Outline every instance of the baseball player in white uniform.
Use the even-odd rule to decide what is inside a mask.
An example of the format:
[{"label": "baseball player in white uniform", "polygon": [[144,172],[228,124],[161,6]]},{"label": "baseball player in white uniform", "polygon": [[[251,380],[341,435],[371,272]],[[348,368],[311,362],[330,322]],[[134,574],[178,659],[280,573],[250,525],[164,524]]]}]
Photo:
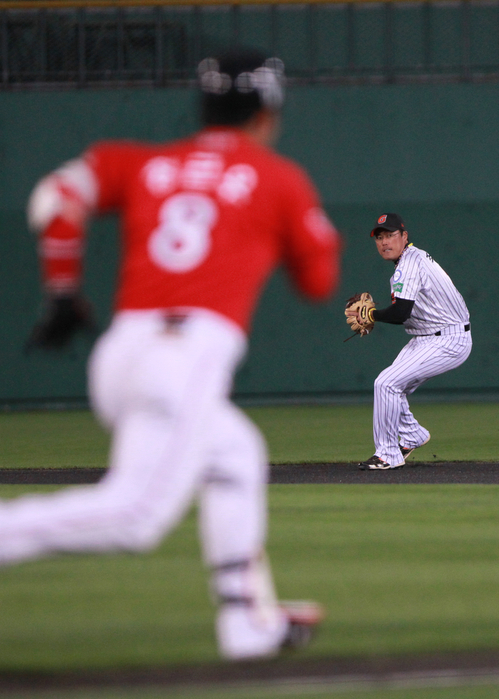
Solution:
[{"label": "baseball player in white uniform", "polygon": [[339,282],[341,239],[322,209],[314,185],[299,166],[274,152],[271,146],[277,133],[283,97],[283,66],[281,61],[248,51],[206,59],[198,66],[203,128],[186,139],[160,144],[124,141],[101,141],[39,181],[28,206],[31,225],[39,234],[39,251],[47,309],[31,340],[41,348],[60,348],[89,323],[88,307],[81,295],[82,267],[86,222],[90,216],[114,211],[119,216],[122,250],[112,326],[99,338],[89,363],[89,392],[94,411],[113,434],[108,473],[100,483],[0,504],[0,565],[67,551],[91,552],[144,551],[153,548],[177,525],[194,499],[199,501],[201,543],[218,607],[216,631],[220,654],[228,660],[272,656],[321,616],[314,605],[284,606],[275,598],[270,568],[265,559],[267,462],[265,444],[258,430],[229,399],[232,376],[246,349],[246,338],[259,294],[273,270],[283,263],[298,289],[311,299],[328,299]]},{"label": "baseball player in white uniform", "polygon": [[409,242],[407,230],[401,217],[393,212],[380,215],[371,233],[381,258],[394,263],[395,267],[391,280],[392,305],[383,309],[371,309],[369,313],[371,321],[403,324],[411,339],[388,368],[381,372],[374,384],[373,430],[376,454],[358,465],[361,470],[383,470],[399,468],[405,464],[405,459],[417,448],[427,443],[431,437],[429,431],[418,423],[409,408],[408,397],[426,380],[460,366],[469,356],[472,346],[469,313],[463,298],[448,275],[430,255]]}]

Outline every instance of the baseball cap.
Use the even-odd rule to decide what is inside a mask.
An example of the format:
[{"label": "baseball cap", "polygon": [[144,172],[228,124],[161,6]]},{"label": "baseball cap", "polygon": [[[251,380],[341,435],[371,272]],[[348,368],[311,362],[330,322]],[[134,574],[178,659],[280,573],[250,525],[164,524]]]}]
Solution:
[{"label": "baseball cap", "polygon": [[383,230],[394,231],[398,230],[402,231],[406,230],[405,225],[402,219],[398,214],[392,213],[384,213],[379,216],[375,226],[372,230],[370,235],[373,237],[379,229]]}]

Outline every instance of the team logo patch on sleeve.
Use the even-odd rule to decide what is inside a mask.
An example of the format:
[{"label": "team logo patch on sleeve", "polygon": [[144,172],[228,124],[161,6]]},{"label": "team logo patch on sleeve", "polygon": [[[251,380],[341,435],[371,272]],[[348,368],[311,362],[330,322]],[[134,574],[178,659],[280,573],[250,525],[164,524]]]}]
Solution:
[{"label": "team logo patch on sleeve", "polygon": [[404,284],[400,282],[393,284],[393,291],[396,292],[400,293],[402,291]]}]

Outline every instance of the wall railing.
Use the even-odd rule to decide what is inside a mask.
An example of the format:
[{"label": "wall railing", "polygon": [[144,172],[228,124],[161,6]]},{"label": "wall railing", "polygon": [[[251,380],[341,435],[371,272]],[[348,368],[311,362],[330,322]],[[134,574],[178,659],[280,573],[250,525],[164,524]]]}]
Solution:
[{"label": "wall railing", "polygon": [[38,89],[56,87],[189,84],[195,77],[195,68],[201,58],[235,44],[251,45],[284,59],[290,81],[335,84],[367,84],[415,82],[499,81],[499,0],[436,0],[421,2],[408,0],[349,2],[281,2],[277,0],[242,2],[144,0],[140,3],[129,0],[27,0],[15,2],[0,2],[0,89]]}]

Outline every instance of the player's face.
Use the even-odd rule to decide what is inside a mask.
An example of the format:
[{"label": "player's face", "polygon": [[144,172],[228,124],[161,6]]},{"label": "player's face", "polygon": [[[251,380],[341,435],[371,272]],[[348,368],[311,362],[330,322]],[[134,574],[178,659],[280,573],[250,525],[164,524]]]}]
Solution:
[{"label": "player's face", "polygon": [[376,245],[379,253],[385,260],[397,260],[402,253],[408,241],[408,235],[406,230],[402,234],[400,230],[394,231],[395,232],[381,230],[376,233],[375,238]]}]

